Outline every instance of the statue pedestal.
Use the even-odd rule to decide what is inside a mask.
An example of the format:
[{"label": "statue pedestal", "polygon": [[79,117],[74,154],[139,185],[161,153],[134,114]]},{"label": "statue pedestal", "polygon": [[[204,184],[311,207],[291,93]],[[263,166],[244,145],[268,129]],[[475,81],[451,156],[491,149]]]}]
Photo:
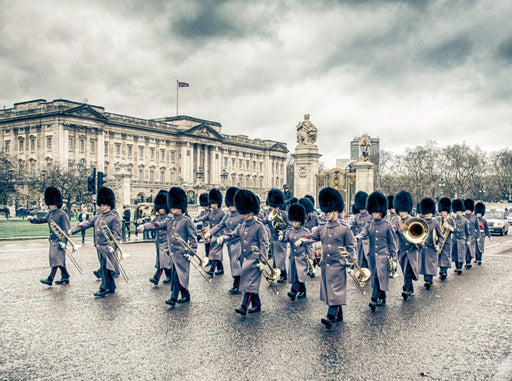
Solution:
[{"label": "statue pedestal", "polygon": [[368,161],[364,162],[358,162],[353,165],[356,171],[356,186],[355,191],[363,191],[369,194],[374,191],[374,164]]},{"label": "statue pedestal", "polygon": [[131,205],[130,194],[131,188],[130,184],[131,178],[131,174],[125,173],[115,175],[117,186],[114,190],[116,195],[116,205],[119,210],[123,205]]},{"label": "statue pedestal", "polygon": [[318,147],[314,144],[301,144],[296,146],[294,154],[292,154],[294,161],[294,197],[301,198],[308,194],[315,196],[316,194],[316,174],[318,174],[319,166],[319,159],[322,155],[318,153]]}]

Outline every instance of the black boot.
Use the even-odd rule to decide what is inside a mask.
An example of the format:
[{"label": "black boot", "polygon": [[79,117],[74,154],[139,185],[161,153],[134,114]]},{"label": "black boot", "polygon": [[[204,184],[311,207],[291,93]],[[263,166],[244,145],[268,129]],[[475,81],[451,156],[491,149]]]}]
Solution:
[{"label": "black boot", "polygon": [[325,316],[327,317],[322,317],[321,319],[321,323],[325,325],[326,329],[330,329],[332,327],[334,319],[334,316],[330,315]]},{"label": "black boot", "polygon": [[53,282],[53,280],[49,278],[45,279],[40,280],[40,282],[49,286],[52,286]]},{"label": "black boot", "polygon": [[295,301],[297,294],[294,290],[291,290],[291,291],[287,293],[288,297],[293,301]]},{"label": "black boot", "polygon": [[371,300],[369,304],[369,306],[373,313],[375,311],[377,304],[377,299],[373,298],[371,298]]}]

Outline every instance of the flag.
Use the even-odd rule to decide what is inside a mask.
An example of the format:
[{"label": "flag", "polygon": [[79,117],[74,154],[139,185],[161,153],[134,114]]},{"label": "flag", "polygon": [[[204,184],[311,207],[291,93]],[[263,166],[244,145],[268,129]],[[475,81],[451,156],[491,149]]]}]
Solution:
[{"label": "flag", "polygon": [[183,82],[178,82],[178,87],[189,87],[189,83]]}]

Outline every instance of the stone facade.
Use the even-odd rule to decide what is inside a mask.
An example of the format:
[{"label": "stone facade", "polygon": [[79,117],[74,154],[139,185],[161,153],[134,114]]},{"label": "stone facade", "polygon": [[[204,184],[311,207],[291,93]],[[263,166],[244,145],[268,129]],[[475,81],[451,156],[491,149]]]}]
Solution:
[{"label": "stone facade", "polygon": [[[25,176],[36,176],[44,170],[51,171],[53,166],[70,167],[79,165],[85,168],[96,168],[107,175],[108,185],[117,189],[116,194],[120,199],[119,203],[133,203],[138,200],[145,200],[151,195],[156,195],[160,189],[168,189],[172,186],[182,186],[195,201],[199,193],[214,187],[223,189],[234,186],[252,190],[264,200],[269,189],[273,187],[281,188],[286,179],[286,158],[288,150],[285,143],[270,140],[252,139],[244,135],[226,135],[222,133],[222,125],[217,122],[182,116],[153,119],[144,119],[107,112],[103,107],[59,99],[51,102],[36,100],[14,104],[13,108],[0,110],[0,149],[18,163]],[[126,192],[126,184],[130,185],[130,191]]]}]

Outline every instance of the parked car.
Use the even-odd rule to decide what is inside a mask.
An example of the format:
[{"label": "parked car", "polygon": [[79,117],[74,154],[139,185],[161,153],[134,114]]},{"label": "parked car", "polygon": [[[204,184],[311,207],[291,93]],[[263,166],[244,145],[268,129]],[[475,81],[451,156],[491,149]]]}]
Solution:
[{"label": "parked car", "polygon": [[508,234],[509,227],[509,223],[507,219],[503,210],[490,210],[486,212],[485,217],[487,221],[489,229],[491,234],[498,234],[502,236]]},{"label": "parked car", "polygon": [[48,214],[49,210],[47,209],[34,209],[28,213],[29,216],[38,217],[44,217]]}]

